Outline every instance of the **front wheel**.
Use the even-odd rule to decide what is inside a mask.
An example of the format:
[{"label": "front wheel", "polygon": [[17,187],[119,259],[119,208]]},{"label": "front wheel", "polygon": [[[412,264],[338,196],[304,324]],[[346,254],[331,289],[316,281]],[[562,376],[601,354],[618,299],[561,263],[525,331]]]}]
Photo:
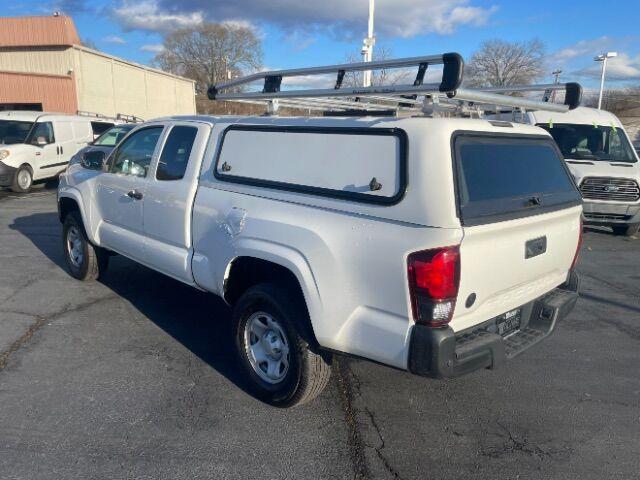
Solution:
[{"label": "front wheel", "polygon": [[640,224],[632,224],[630,225],[616,225],[612,226],[613,234],[621,236],[632,236],[636,234],[640,229]]},{"label": "front wheel", "polygon": [[19,167],[17,171],[13,182],[11,186],[11,190],[17,193],[26,193],[30,190],[33,183],[33,176],[31,170],[28,166],[24,165]]},{"label": "front wheel", "polygon": [[106,272],[108,265],[109,256],[105,251],[91,244],[87,237],[80,217],[77,212],[72,212],[66,216],[63,226],[63,243],[65,258],[70,272],[73,277],[79,280],[85,281],[96,280]]},{"label": "front wheel", "polygon": [[247,378],[249,388],[256,397],[276,407],[290,407],[311,401],[321,393],[328,382],[331,370],[329,360],[311,349],[308,338],[302,334],[309,317],[305,307],[292,290],[272,284],[260,284],[249,289],[241,297],[234,308],[233,317],[235,329],[236,347]]}]

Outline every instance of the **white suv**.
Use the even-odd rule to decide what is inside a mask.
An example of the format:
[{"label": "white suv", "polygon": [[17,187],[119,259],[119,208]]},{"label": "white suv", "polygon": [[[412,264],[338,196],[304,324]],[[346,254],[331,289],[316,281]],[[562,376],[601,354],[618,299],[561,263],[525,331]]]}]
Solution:
[{"label": "white suv", "polygon": [[578,280],[574,267],[581,239],[581,197],[551,135],[536,126],[456,118],[402,118],[214,117],[175,117],[149,122],[131,131],[104,162],[104,152],[88,153],[83,163],[73,164],[61,178],[58,201],[66,259],[72,276],[87,281],[103,275],[111,253],[118,253],[194,287],[219,295],[232,307],[238,358],[257,397],[276,406],[291,406],[311,399],[321,392],[329,377],[331,356],[336,353],[354,355],[425,376],[448,377],[497,366],[548,336],[572,309],[577,299]]}]

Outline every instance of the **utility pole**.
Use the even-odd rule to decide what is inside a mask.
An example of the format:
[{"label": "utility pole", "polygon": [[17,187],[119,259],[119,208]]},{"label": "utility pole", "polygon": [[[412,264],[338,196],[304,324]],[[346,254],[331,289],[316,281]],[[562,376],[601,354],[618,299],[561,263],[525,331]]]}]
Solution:
[{"label": "utility pole", "polygon": [[594,61],[602,62],[601,78],[599,94],[598,103],[598,109],[601,109],[604,86],[606,67],[607,59],[610,58],[617,57],[617,52],[607,52],[602,54],[595,57]]},{"label": "utility pole", "polygon": [[[375,43],[374,30],[374,22],[375,0],[369,0],[368,36],[363,41],[362,54],[364,62],[371,62],[373,58],[373,48]],[[372,72],[368,70],[363,72],[363,87],[367,87],[371,86]]]},{"label": "utility pole", "polygon": [[[558,84],[559,82],[559,77],[562,72],[563,71],[559,68],[552,72],[552,75],[554,75],[554,84]],[[556,92],[555,90],[554,90],[551,95],[551,103],[553,103],[555,102]]]}]

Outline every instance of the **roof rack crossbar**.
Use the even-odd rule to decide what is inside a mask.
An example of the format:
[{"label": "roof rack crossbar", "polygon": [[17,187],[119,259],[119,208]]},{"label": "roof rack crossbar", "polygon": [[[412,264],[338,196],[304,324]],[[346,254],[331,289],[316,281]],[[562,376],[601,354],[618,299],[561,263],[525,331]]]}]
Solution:
[{"label": "roof rack crossbar", "polygon": [[459,89],[449,98],[482,104],[495,105],[501,105],[528,110],[544,110],[563,113],[570,109],[568,105],[551,103],[528,99],[521,97],[510,96],[478,90],[468,89]]},{"label": "roof rack crossbar", "polygon": [[[493,108],[505,107],[522,110],[545,110],[555,112],[563,112],[578,107],[583,89],[576,83],[510,86],[479,89],[461,88],[464,61],[458,53],[445,54],[303,68],[256,73],[209,87],[207,94],[213,100],[265,102],[271,113],[277,112],[277,105],[314,109],[321,107],[334,111],[345,110],[367,110],[374,112],[384,109],[435,114],[440,107],[458,114],[476,113]],[[416,67],[418,72],[412,83],[360,87],[344,86],[343,81],[347,72]],[[281,87],[285,78],[335,74],[335,83],[327,88],[295,88],[283,91]],[[565,103],[561,104],[508,95],[506,93],[565,90]],[[430,65],[441,65],[443,69],[440,82],[424,83],[425,75]],[[247,85],[260,80],[264,82],[262,90],[244,90]]]},{"label": "roof rack crossbar", "polygon": [[517,85],[498,87],[481,88],[481,91],[489,93],[506,93],[529,92],[541,91],[546,92],[565,90],[565,98],[565,103],[570,109],[574,109],[580,104],[582,96],[582,88],[578,83],[572,82],[567,83],[542,84],[526,85]]},{"label": "roof rack crossbar", "polygon": [[[346,72],[399,68],[418,67],[418,73],[416,80],[417,85],[404,85],[405,94],[421,93],[424,89],[446,92],[455,90],[461,83],[464,63],[461,56],[456,53],[445,53],[445,54],[344,64],[273,71],[260,72],[219,84],[210,86],[208,90],[208,97],[213,100],[232,100],[242,98],[260,98],[260,94],[276,98],[308,96],[330,96],[336,94],[336,90],[340,90],[340,94],[345,96],[371,93],[397,92],[393,85],[382,90],[378,87],[354,88],[342,88],[342,81]],[[293,77],[329,74],[334,72],[337,76],[335,88],[331,89],[280,91],[280,85],[284,78]],[[421,80],[428,65],[444,65],[441,83],[423,86]],[[223,90],[249,84],[260,80],[264,81],[263,92],[223,93]]]}]

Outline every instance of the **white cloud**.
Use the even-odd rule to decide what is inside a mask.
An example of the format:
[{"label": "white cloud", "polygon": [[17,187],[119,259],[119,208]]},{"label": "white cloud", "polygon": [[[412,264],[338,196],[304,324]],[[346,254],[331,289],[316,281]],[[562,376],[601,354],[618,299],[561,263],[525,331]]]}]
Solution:
[{"label": "white cloud", "polygon": [[125,39],[121,37],[114,35],[110,36],[107,36],[102,39],[104,42],[116,44],[125,44],[127,43]]},{"label": "white cloud", "polygon": [[[632,57],[625,53],[620,53],[618,57],[611,58],[607,60],[606,73],[606,79],[614,81],[627,81],[640,79],[640,56]],[[590,66],[582,69],[575,72],[576,75],[589,78],[600,78],[602,66],[600,62],[595,62]]]},{"label": "white cloud", "polygon": [[590,40],[583,40],[556,52],[551,57],[557,62],[562,62],[583,56],[595,56],[612,47],[614,43],[613,39],[607,36],[603,36],[599,38]]},{"label": "white cloud", "polygon": [[164,46],[161,44],[147,44],[141,46],[139,50],[149,52],[156,53],[160,53],[164,51]]},{"label": "white cloud", "polygon": [[[131,0],[123,0],[118,6],[112,9],[114,18],[127,30],[136,29],[158,31],[169,31],[176,28],[196,25],[205,20],[217,22],[227,21],[251,26],[261,23],[270,23],[287,30],[300,30],[308,34],[315,30],[341,37],[361,36],[365,33],[368,14],[368,0],[325,0],[319,1],[299,0],[145,0],[135,3]],[[376,5],[376,32],[380,34],[407,37],[429,33],[450,34],[460,27],[485,25],[497,10],[496,6],[483,7],[472,5],[478,0],[377,0]]]},{"label": "white cloud", "polygon": [[182,28],[195,26],[201,24],[204,20],[204,16],[202,12],[198,11],[186,12],[167,9],[162,9],[155,0],[145,0],[137,2],[129,0],[124,0],[119,6],[112,9],[111,11],[113,18],[126,30],[144,30],[164,32]]}]

